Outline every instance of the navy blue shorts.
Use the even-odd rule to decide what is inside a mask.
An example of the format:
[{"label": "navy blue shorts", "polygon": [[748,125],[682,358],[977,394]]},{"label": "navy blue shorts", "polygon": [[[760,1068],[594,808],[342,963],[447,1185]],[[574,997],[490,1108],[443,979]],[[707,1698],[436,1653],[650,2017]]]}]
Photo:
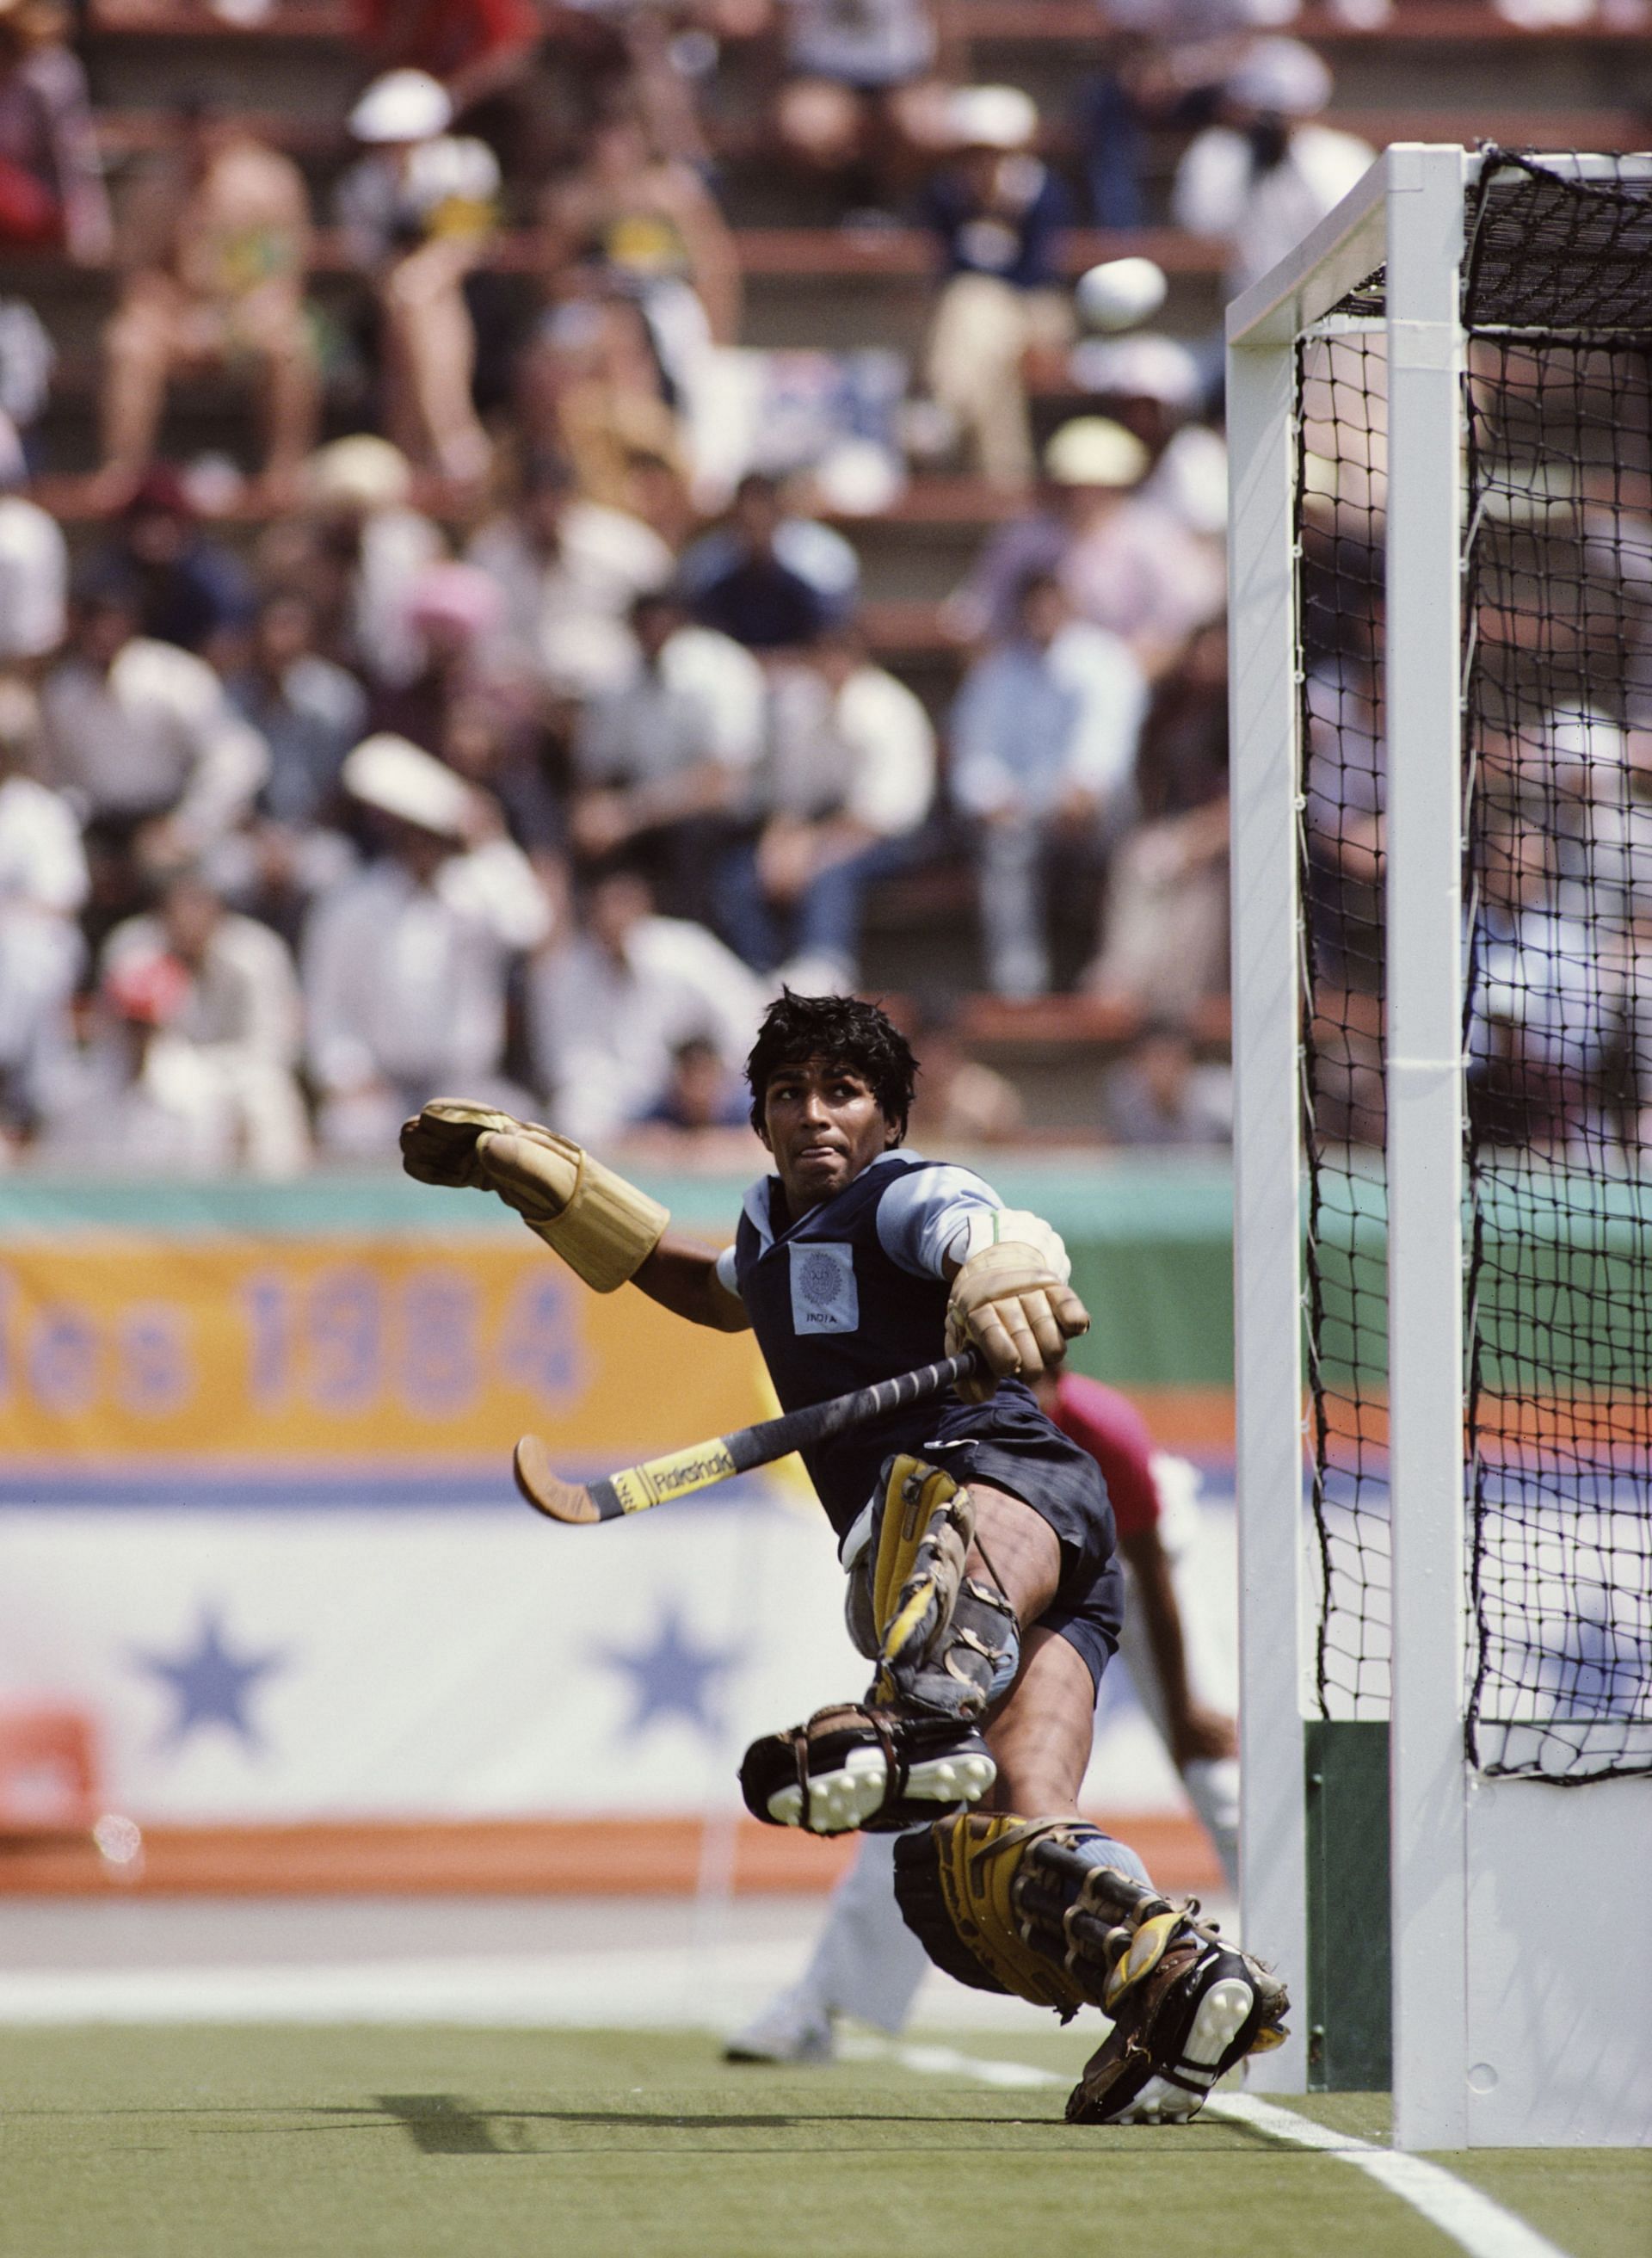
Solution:
[{"label": "navy blue shorts", "polygon": [[1117,1646],[1123,1612],[1123,1573],[1116,1554],[1115,1521],[1102,1472],[1094,1459],[1053,1425],[1022,1383],[1009,1381],[985,1404],[949,1403],[918,1452],[961,1482],[982,1482],[1021,1499],[1048,1523],[1060,1544],[1062,1566],[1056,1595],[1038,1622],[1067,1640],[1083,1658],[1096,1686]]}]

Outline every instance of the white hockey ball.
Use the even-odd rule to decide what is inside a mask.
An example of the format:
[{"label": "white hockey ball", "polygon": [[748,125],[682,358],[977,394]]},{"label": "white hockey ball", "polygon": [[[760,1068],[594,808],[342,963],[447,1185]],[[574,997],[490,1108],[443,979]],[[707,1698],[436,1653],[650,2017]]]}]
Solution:
[{"label": "white hockey ball", "polygon": [[1168,288],[1164,272],[1155,262],[1142,257],[1130,257],[1103,262],[1088,270],[1078,280],[1075,291],[1077,308],[1085,323],[1094,330],[1117,331],[1151,318],[1164,303]]}]

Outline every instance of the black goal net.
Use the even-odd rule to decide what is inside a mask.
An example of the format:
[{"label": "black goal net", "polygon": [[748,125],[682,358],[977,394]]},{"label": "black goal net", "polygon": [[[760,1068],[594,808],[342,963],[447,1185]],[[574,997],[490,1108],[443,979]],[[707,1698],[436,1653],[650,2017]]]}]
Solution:
[{"label": "black goal net", "polygon": [[1464,741],[1468,1103],[1468,1474],[1472,1622],[1468,1753],[1484,1770],[1577,1780],[1652,1769],[1652,162],[1625,160],[1602,177],[1574,178],[1492,153],[1470,204],[1463,309],[1467,341]]},{"label": "black goal net", "polygon": [[[1578,178],[1488,152],[1466,214],[1464,578],[1465,1216],[1467,1753],[1480,1769],[1574,1781],[1652,1770],[1652,161],[1627,160]],[[1297,363],[1303,1126],[1308,1188],[1306,1334],[1314,1511],[1321,1575],[1315,1679],[1325,1716],[1386,1715],[1390,1658],[1385,1146],[1383,569],[1387,462],[1383,276],[1375,274],[1299,342]]]}]

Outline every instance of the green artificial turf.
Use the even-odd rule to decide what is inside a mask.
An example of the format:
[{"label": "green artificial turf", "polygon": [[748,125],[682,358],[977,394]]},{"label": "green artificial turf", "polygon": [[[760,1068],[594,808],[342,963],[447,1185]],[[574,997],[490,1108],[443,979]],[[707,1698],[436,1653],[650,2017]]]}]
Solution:
[{"label": "green artificial turf", "polygon": [[[174,2027],[0,2032],[0,2254],[18,2258],[1057,2258],[1088,2251],[1131,2257],[1430,2258],[1456,2246],[1336,2156],[1295,2152],[1210,2120],[1177,2130],[1067,2128],[1060,2087],[1007,2091],[879,2059],[804,2072],[723,2065],[710,2038],[690,2034]],[[1450,2161],[1578,2258],[1644,2258],[1647,2160],[1575,2151]],[[1361,2096],[1313,2100],[1302,2112],[1366,2139],[1384,2137],[1385,2103]],[[1015,2058],[1071,2071],[1083,2046],[1054,2034],[1015,2045]],[[1001,2039],[970,2050],[1002,2058]]]}]

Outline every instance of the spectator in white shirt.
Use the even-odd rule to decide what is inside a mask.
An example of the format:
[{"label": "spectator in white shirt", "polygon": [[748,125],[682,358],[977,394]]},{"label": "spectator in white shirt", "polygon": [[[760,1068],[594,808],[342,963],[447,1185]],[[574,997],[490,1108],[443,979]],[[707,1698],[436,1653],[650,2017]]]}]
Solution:
[{"label": "spectator in white shirt", "polygon": [[1074,863],[1093,878],[1129,805],[1138,736],[1146,701],[1145,679],[1123,638],[1073,617],[1053,576],[1033,573],[1021,589],[1017,636],[978,662],[968,676],[954,711],[952,786],[959,809],[979,825],[981,904],[990,985],[1001,996],[1028,997],[1047,992],[1051,962],[1041,905],[1067,890],[1040,884],[1046,861]]},{"label": "spectator in white shirt", "polygon": [[1192,232],[1227,238],[1231,248],[1224,282],[1227,298],[1236,297],[1286,257],[1355,185],[1376,158],[1372,146],[1356,137],[1312,122],[1329,102],[1333,85],[1329,69],[1313,51],[1293,39],[1278,37],[1258,39],[1222,84],[1217,122],[1202,131],[1182,153],[1171,195],[1175,224]]},{"label": "spectator in white shirt", "polygon": [[635,871],[616,869],[594,880],[585,893],[576,935],[542,952],[529,968],[527,986],[528,1033],[535,1080],[549,1093],[557,1120],[581,1141],[597,1141],[656,1112],[672,1085],[677,1054],[691,1041],[708,1042],[726,1072],[738,1069],[754,1041],[767,993],[746,966],[708,931],[693,922],[656,915],[648,881]]},{"label": "spectator in white shirt", "polygon": [[210,846],[244,817],[267,772],[270,759],[264,740],[232,708],[218,678],[201,657],[136,634],[140,600],[135,584],[115,569],[104,569],[77,591],[68,648],[43,685],[42,701],[49,780],[74,798],[85,815],[127,828],[141,860],[153,868],[173,867]]},{"label": "spectator in white shirt", "polygon": [[853,628],[834,628],[776,671],[770,692],[766,754],[755,779],[758,835],[730,854],[721,873],[718,910],[724,932],[748,962],[764,973],[781,968],[792,985],[823,991],[852,983],[857,962],[863,897],[870,883],[908,868],[934,797],[937,746],[928,714],[912,692],[869,659]]},{"label": "spectator in white shirt", "polygon": [[141,967],[164,956],[182,969],[188,985],[167,1028],[172,1044],[192,1047],[206,1078],[215,1083],[238,1161],[253,1175],[278,1178],[299,1173],[309,1155],[309,1133],[295,1074],[301,1042],[301,1005],[293,959],[284,941],[267,925],[226,910],[222,896],[199,876],[186,872],[168,884],[157,912],[125,920],[110,934],[103,957],[106,983],[120,969]]},{"label": "spectator in white shirt", "polygon": [[220,1174],[236,1165],[236,1123],[221,1078],[196,1045],[174,1036],[173,1024],[188,999],[189,975],[168,953],[111,965],[99,988],[96,1027],[84,1051],[60,1061],[47,1080],[38,1155],[54,1167],[119,1175],[164,1175]]},{"label": "spectator in white shirt", "polygon": [[[401,1119],[441,1090],[502,1090],[506,981],[512,959],[544,939],[549,919],[543,891],[525,856],[505,836],[496,806],[436,760],[403,739],[379,734],[354,749],[341,771],[344,790],[371,816],[384,841],[385,854],[320,900],[311,918],[301,956],[310,1074],[322,1099],[318,1127],[323,1144],[333,1151],[362,1154],[389,1151]],[[498,1101],[521,1111],[520,1092]]]},{"label": "spectator in white shirt", "polygon": [[623,679],[592,700],[575,737],[576,791],[571,811],[571,832],[577,851],[593,860],[620,851],[645,863],[659,898],[672,913],[704,917],[709,912],[712,877],[728,837],[730,814],[760,754],[764,722],[765,683],[758,661],[728,636],[688,622],[681,602],[664,592],[639,596],[629,614],[634,651]]},{"label": "spectator in white shirt", "polygon": [[66,1010],[85,955],[75,920],[87,895],[88,872],[76,822],[67,802],[25,772],[39,722],[34,699],[18,681],[0,678],[0,1153],[9,1133],[27,1133],[39,1111],[43,1072],[67,1040]]},{"label": "spectator in white shirt", "polygon": [[557,458],[541,458],[530,465],[521,498],[514,509],[486,524],[469,544],[468,557],[499,586],[505,607],[489,660],[528,675],[557,694],[582,699],[617,688],[631,672],[635,649],[627,618],[637,596],[664,586],[672,572],[672,552],[658,534],[631,513],[581,497],[575,490],[571,470]]},{"label": "spectator in white shirt", "polygon": [[24,483],[26,470],[21,445],[11,420],[0,410],[0,665],[40,658],[57,649],[65,631],[68,564],[67,543],[59,524],[43,509],[13,489]]}]

